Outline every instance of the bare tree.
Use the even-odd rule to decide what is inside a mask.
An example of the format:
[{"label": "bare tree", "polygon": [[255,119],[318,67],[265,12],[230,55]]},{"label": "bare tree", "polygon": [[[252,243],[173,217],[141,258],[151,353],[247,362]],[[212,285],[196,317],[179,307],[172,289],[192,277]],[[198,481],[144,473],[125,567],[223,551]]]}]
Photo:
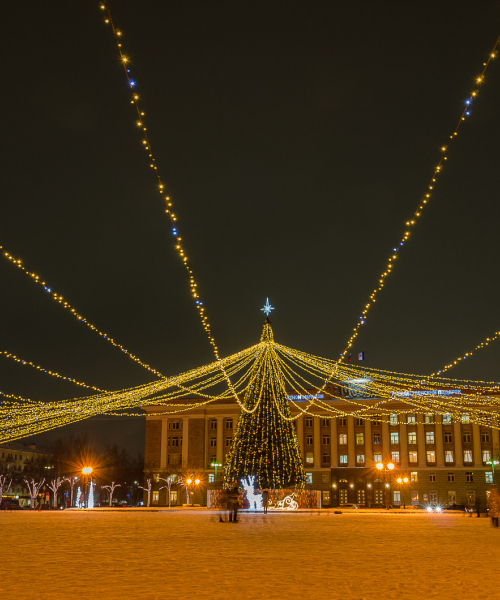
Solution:
[{"label": "bare tree", "polygon": [[[2,495],[4,492],[7,493],[9,492],[12,482],[11,478],[8,484],[9,485],[6,484],[7,480],[7,476],[1,475],[0,476],[0,506],[2,502]],[[4,491],[4,486],[7,486],[6,488]]]},{"label": "bare tree", "polygon": [[75,484],[79,479],[79,477],[75,476],[67,478],[64,479],[69,482],[70,488],[70,508],[74,506],[73,498],[74,500],[74,488]]},{"label": "bare tree", "polygon": [[57,492],[60,487],[64,482],[66,480],[60,477],[57,477],[57,479],[51,480],[48,486],[52,491],[53,493],[53,506],[57,508]]},{"label": "bare tree", "polygon": [[163,481],[167,484],[166,485],[159,488],[159,490],[167,488],[168,492],[168,506],[171,507],[171,490],[172,486],[178,479],[178,475],[176,474],[170,474],[165,478],[159,478],[159,481]]},{"label": "bare tree", "polygon": [[31,506],[33,510],[35,507],[35,501],[39,493],[39,491],[45,481],[44,477],[40,482],[36,482],[33,478],[30,483],[28,480],[24,479],[25,484],[28,488],[29,494],[31,498]]},{"label": "bare tree", "polygon": [[112,499],[115,488],[120,487],[121,487],[121,484],[117,484],[113,481],[111,485],[109,485],[101,486],[102,489],[107,489],[109,492],[109,505],[111,508],[112,504]]},{"label": "bare tree", "polygon": [[139,486],[138,487],[146,491],[147,491],[148,495],[147,507],[150,507],[151,487],[152,489],[151,481],[152,480],[148,478],[147,481],[147,487]]}]

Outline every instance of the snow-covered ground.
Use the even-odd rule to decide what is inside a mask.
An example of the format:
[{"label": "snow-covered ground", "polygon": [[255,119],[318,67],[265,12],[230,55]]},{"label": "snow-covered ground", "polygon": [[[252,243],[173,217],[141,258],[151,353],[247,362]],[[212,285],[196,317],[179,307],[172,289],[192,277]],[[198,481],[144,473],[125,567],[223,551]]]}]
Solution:
[{"label": "snow-covered ground", "polygon": [[323,512],[287,514],[242,514],[239,524],[219,523],[217,513],[205,510],[123,511],[84,511],[0,512],[0,597],[19,599],[121,599],[211,598],[236,600],[249,598],[286,599],[329,599],[358,600],[413,599],[468,600],[500,598],[498,567],[500,560],[500,530],[491,528],[489,519],[453,514],[343,513]]}]

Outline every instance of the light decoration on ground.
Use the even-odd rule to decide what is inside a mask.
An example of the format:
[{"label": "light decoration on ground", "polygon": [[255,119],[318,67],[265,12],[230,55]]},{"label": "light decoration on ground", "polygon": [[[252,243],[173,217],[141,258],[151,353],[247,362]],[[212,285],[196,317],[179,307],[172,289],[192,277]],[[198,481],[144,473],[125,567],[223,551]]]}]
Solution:
[{"label": "light decoration on ground", "polygon": [[268,507],[268,510],[282,510],[293,511],[298,510],[299,504],[294,500],[295,496],[295,492],[291,494],[278,501],[275,504]]},{"label": "light decoration on ground", "polygon": [[453,141],[457,136],[461,125],[470,115],[472,106],[479,93],[479,86],[484,83],[486,72],[491,61],[496,58],[500,41],[500,36],[483,64],[482,73],[475,80],[475,84],[468,96],[458,122],[450,136],[447,144],[441,146],[440,151],[441,156],[433,171],[431,178],[413,214],[405,223],[405,230],[399,242],[393,247],[384,270],[380,275],[377,286],[373,290],[368,301],[363,308],[353,332],[340,356],[339,361],[345,359],[359,333],[361,328],[366,322],[369,310],[376,301],[377,295],[383,288],[387,278],[392,271],[401,250],[410,237],[432,196],[435,186],[448,158],[449,148]]},{"label": "light decoration on ground", "polygon": [[263,498],[261,493],[256,493],[255,488],[255,476],[249,476],[246,478],[241,479],[241,483],[246,493],[246,495],[250,505],[250,509],[258,510],[262,510],[262,504]]},{"label": "light decoration on ground", "polygon": [[90,509],[94,509],[94,482],[90,479],[89,486],[88,499],[87,508]]},{"label": "light decoration on ground", "polygon": [[117,487],[121,487],[121,484],[117,484],[116,485],[114,481],[109,485],[105,485],[101,486],[102,489],[106,489],[108,491],[109,495],[109,505],[111,508],[112,504],[112,500],[114,491]]}]

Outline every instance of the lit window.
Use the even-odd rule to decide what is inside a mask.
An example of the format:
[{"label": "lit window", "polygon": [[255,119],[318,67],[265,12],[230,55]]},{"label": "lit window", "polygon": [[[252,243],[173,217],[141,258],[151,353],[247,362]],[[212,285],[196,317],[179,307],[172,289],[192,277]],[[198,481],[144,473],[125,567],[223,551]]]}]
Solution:
[{"label": "lit window", "polygon": [[447,476],[447,481],[450,483],[454,483],[455,481],[455,474],[453,473],[448,473]]},{"label": "lit window", "polygon": [[328,445],[330,444],[330,436],[326,434],[324,434],[323,437],[323,444]]},{"label": "lit window", "polygon": [[313,443],[313,436],[311,435],[307,435],[306,438],[306,444],[308,445],[312,445]]},{"label": "lit window", "polygon": [[493,483],[493,472],[485,472],[485,479],[486,483]]},{"label": "lit window", "polygon": [[464,462],[472,462],[472,451],[470,450],[464,450]]},{"label": "lit window", "polygon": [[365,462],[365,456],[362,454],[358,455],[357,454],[357,459],[356,459],[358,464],[364,464]]},{"label": "lit window", "polygon": [[427,451],[427,462],[431,463],[435,463],[436,461],[435,451]]},{"label": "lit window", "polygon": [[462,415],[462,423],[470,423],[470,415],[467,413],[466,413]]},{"label": "lit window", "polygon": [[410,481],[414,483],[417,483],[418,481],[418,472],[411,472],[410,475]]},{"label": "lit window", "polygon": [[407,417],[407,422],[408,424],[412,424],[416,423],[416,418],[414,414],[408,414]]},{"label": "lit window", "polygon": [[390,424],[393,425],[397,425],[398,423],[398,416],[396,414],[392,414],[390,417]]},{"label": "lit window", "polygon": [[313,482],[313,477],[311,472],[307,473],[306,474],[306,484],[312,484]]},{"label": "lit window", "polygon": [[424,422],[429,424],[434,422],[434,419],[433,414],[429,414],[427,413],[424,418]]},{"label": "lit window", "polygon": [[356,433],[356,443],[357,445],[361,445],[364,444],[364,434],[362,433]]},{"label": "lit window", "polygon": [[208,476],[208,482],[210,483],[214,483],[215,481],[215,474],[213,473],[209,473]]},{"label": "lit window", "polygon": [[392,452],[391,453],[391,458],[392,462],[397,463],[401,462],[400,461],[400,456],[399,451],[394,451]]},{"label": "lit window", "polygon": [[426,444],[433,444],[435,443],[435,439],[434,432],[426,432]]},{"label": "lit window", "polygon": [[451,419],[451,414],[447,413],[445,414],[443,414],[442,419],[443,424],[449,424],[452,422]]},{"label": "lit window", "polygon": [[346,445],[347,443],[347,434],[340,434],[339,437],[339,444],[342,445]]},{"label": "lit window", "polygon": [[466,472],[466,482],[470,483],[474,482],[474,477],[473,472]]},{"label": "lit window", "polygon": [[397,432],[391,432],[390,435],[390,443],[393,444],[399,444],[399,433]]},{"label": "lit window", "polygon": [[343,454],[345,455],[339,455],[339,463],[342,465],[347,465],[348,461],[348,455]]},{"label": "lit window", "polygon": [[400,503],[401,501],[401,494],[399,490],[397,490],[393,492],[393,497],[394,503]]},{"label": "lit window", "polygon": [[418,491],[414,490],[412,490],[411,493],[411,501],[412,505],[418,505],[419,503],[419,496]]},{"label": "lit window", "polygon": [[484,464],[487,461],[491,460],[491,454],[490,450],[483,450],[482,453],[482,460]]},{"label": "lit window", "polygon": [[306,463],[314,463],[314,457],[313,453],[306,453]]},{"label": "lit window", "polygon": [[452,450],[447,450],[445,453],[445,461],[446,463],[450,463],[454,462],[454,454]]},{"label": "lit window", "polygon": [[417,452],[410,452],[409,455],[409,462],[412,463],[417,463],[418,461]]},{"label": "lit window", "polygon": [[374,454],[374,461],[377,462],[381,462],[382,460],[382,455],[381,453],[378,453]]},{"label": "lit window", "polygon": [[159,500],[159,491],[153,491],[152,494],[152,503],[154,504],[158,504]]},{"label": "lit window", "polygon": [[417,436],[416,432],[408,432],[408,444],[416,444],[417,442]]}]

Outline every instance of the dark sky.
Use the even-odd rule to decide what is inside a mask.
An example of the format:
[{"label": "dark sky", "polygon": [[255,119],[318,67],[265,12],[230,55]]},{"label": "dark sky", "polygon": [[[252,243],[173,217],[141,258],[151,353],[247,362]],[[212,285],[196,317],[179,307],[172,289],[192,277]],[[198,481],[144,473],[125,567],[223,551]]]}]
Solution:
[{"label": "dark sky", "polygon": [[[258,342],[263,321],[260,309],[268,296],[275,309],[272,319],[277,342],[332,359],[339,355],[393,248],[421,197],[478,75],[500,32],[500,10],[497,2],[430,1],[334,2],[110,0],[110,8],[128,54],[160,173],[175,204],[179,226],[222,356]],[[2,59],[2,201],[0,207],[0,244],[46,280],[90,321],[163,373],[169,376],[214,360],[191,299],[186,274],[173,248],[171,229],[135,123],[135,116],[112,36],[96,1],[44,1],[3,5]],[[493,62],[471,116],[460,132],[431,202],[374,307],[352,353],[366,351],[366,366],[423,374],[434,371],[499,329],[498,233],[499,201],[500,64]],[[6,260],[0,263],[1,348],[51,369],[106,389],[119,389],[146,382],[152,376],[78,322]],[[0,390],[37,399],[55,400],[82,395],[80,389],[0,358]],[[142,447],[143,421],[95,421],[78,425],[76,431],[90,430],[99,440],[125,442],[134,450]],[[449,373],[454,377],[498,380],[499,343]]]}]

